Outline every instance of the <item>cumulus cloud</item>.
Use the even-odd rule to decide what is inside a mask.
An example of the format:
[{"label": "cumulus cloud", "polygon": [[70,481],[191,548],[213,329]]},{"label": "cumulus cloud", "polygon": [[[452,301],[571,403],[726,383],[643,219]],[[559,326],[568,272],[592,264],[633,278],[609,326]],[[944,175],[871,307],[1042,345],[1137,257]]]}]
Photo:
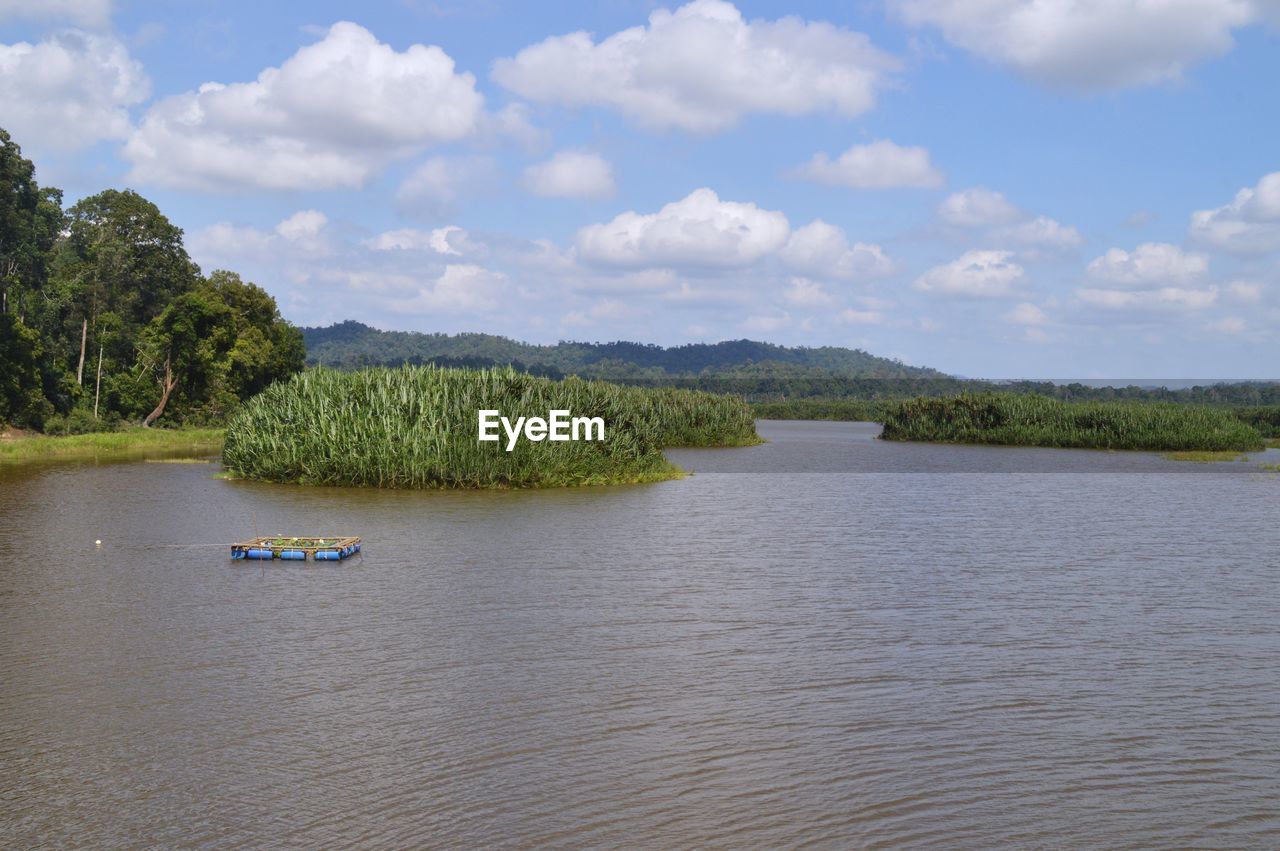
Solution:
[{"label": "cumulus cloud", "polygon": [[789,236],[789,223],[782,212],[764,210],[751,203],[721,201],[714,191],[703,187],[681,200],[670,203],[654,214],[623,213],[608,223],[587,226],[579,231],[576,244],[579,256],[589,262],[619,265],[732,267],[749,265],[778,250]]},{"label": "cumulus cloud", "polygon": [[834,299],[824,288],[820,283],[801,277],[793,277],[783,295],[784,300],[789,304],[799,307],[814,308],[830,305]]},{"label": "cumulus cloud", "polygon": [[998,250],[974,250],[966,253],[950,263],[934,267],[915,280],[914,287],[920,290],[939,294],[981,298],[1010,296],[1024,277],[1024,269],[1012,261],[1013,252]]},{"label": "cumulus cloud", "polygon": [[494,64],[493,79],[527,99],[574,107],[600,106],[617,110],[631,120],[650,129],[676,128],[702,133],[725,130],[752,112],[794,116],[825,111],[852,118],[870,109],[885,75],[898,67],[897,60],[876,48],[865,35],[823,23],[788,17],[775,21],[746,21],[735,6],[721,0],[696,0],[676,10],[660,9],[651,14],[647,25],[621,31],[598,42],[586,31],[548,38]]},{"label": "cumulus cloud", "polygon": [[1236,281],[1226,285],[1227,293],[1235,301],[1246,303],[1256,303],[1262,300],[1263,289],[1261,285],[1254,282]]},{"label": "cumulus cloud", "polygon": [[1200,253],[1184,251],[1177,246],[1166,243],[1144,243],[1131,252],[1114,247],[1088,264],[1087,271],[1090,277],[1106,282],[1136,287],[1187,283],[1200,277],[1208,271],[1208,257]]},{"label": "cumulus cloud", "polygon": [[463,228],[451,225],[426,231],[410,228],[387,231],[362,241],[362,245],[377,251],[403,251],[426,252],[444,255],[459,256],[475,252],[478,248],[470,239],[468,232]]},{"label": "cumulus cloud", "polygon": [[1280,250],[1280,172],[1273,172],[1263,177],[1256,186],[1242,188],[1229,204],[1214,209],[1198,211],[1192,214],[1190,230],[1192,238],[1199,242],[1231,253],[1244,254],[1260,254]]},{"label": "cumulus cloud", "polygon": [[491,158],[479,156],[433,156],[419,164],[402,183],[396,193],[397,204],[404,210],[427,216],[439,216],[450,210],[464,195],[476,194],[497,179],[497,166]]},{"label": "cumulus cloud", "polygon": [[1075,248],[1083,244],[1084,238],[1075,227],[1066,226],[1046,216],[1032,216],[1008,200],[1002,193],[983,187],[974,187],[951,194],[939,205],[938,216],[946,224],[956,227],[972,229],[986,229],[990,238],[1001,243],[1012,243],[1031,249],[1040,249],[1050,252]]},{"label": "cumulus cloud", "polygon": [[853,145],[833,161],[824,153],[818,153],[805,165],[795,170],[794,176],[827,185],[861,189],[881,189],[905,187],[932,188],[943,184],[943,175],[931,164],[928,150],[922,147],[902,147],[886,139],[864,145]]},{"label": "cumulus cloud", "polygon": [[92,28],[103,28],[109,23],[111,12],[111,0],[0,0],[0,22],[10,19],[25,19],[29,20],[67,22],[80,26]]},{"label": "cumulus cloud", "polygon": [[1030,78],[1055,87],[1079,90],[1102,90],[1150,84],[1180,78],[1188,66],[1227,53],[1233,46],[1232,30],[1259,20],[1268,0],[986,0],[889,0],[891,8],[910,25],[937,27],[947,41],[988,60],[1011,67]]},{"label": "cumulus cloud", "polygon": [[959,227],[986,227],[1007,224],[1023,218],[1023,212],[1015,205],[1008,201],[1002,193],[982,187],[975,187],[950,194],[939,206],[938,215],[945,223]]},{"label": "cumulus cloud", "polygon": [[140,63],[133,59],[124,45],[112,37],[68,30],[36,43],[0,44],[0,122],[21,144],[67,151],[87,147],[100,140],[127,138],[132,127],[128,108],[148,98],[151,84]]},{"label": "cumulus cloud", "polygon": [[370,32],[351,22],[333,24],[322,40],[299,50],[280,66],[263,70],[252,83],[206,83],[197,90],[164,99],[150,108],[123,150],[134,166],[129,179],[171,186],[203,188],[250,187],[273,189],[316,189],[360,186],[388,162],[417,152],[432,144],[460,139],[474,132],[483,110],[472,74],[456,73],[453,60],[437,46],[412,45],[402,52],[378,41]]},{"label": "cumulus cloud", "polygon": [[537,195],[547,197],[590,198],[605,198],[613,195],[616,189],[610,163],[599,155],[584,151],[560,151],[545,162],[532,165],[525,170],[523,182],[527,189]]},{"label": "cumulus cloud", "polygon": [[894,264],[879,245],[859,242],[850,246],[843,230],[819,219],[795,230],[780,251],[781,259],[794,269],[822,278],[836,278],[853,279],[878,277],[890,274],[894,271]]},{"label": "cumulus cloud", "polygon": [[409,297],[393,300],[392,307],[397,311],[414,314],[429,314],[437,312],[460,313],[487,313],[498,309],[508,294],[509,282],[506,274],[470,264],[449,264],[437,278],[417,287],[417,291]]},{"label": "cumulus cloud", "polygon": [[1051,250],[1063,250],[1080,247],[1084,242],[1084,238],[1076,228],[1063,225],[1052,219],[1042,215],[1022,222],[996,229],[993,235],[1000,240],[1030,247]]},{"label": "cumulus cloud", "polygon": [[1035,305],[1027,302],[1023,302],[1017,305],[1003,316],[1007,321],[1014,324],[1025,326],[1039,326],[1048,323],[1048,317],[1042,309]]}]

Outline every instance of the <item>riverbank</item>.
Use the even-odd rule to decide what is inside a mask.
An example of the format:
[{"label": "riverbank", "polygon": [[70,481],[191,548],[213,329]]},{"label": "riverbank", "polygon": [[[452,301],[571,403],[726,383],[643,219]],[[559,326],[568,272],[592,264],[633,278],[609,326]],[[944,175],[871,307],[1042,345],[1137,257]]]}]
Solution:
[{"label": "riverbank", "polygon": [[919,398],[898,403],[889,409],[881,436],[886,440],[1122,450],[1248,452],[1264,449],[1263,437],[1256,428],[1240,419],[1229,409],[1195,405],[1121,402],[1063,402],[1042,396],[990,393],[938,398]]},{"label": "riverbank", "polygon": [[35,434],[7,432],[0,438],[0,465],[28,463],[55,460],[105,460],[142,457],[153,454],[172,454],[178,452],[206,455],[219,453],[222,448],[224,431],[220,429],[149,429],[135,428],[122,431],[53,437]]}]

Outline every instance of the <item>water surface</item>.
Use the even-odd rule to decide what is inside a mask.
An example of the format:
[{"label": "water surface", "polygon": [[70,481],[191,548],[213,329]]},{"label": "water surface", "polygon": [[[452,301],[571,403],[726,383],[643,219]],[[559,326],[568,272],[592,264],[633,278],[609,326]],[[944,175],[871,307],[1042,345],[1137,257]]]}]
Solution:
[{"label": "water surface", "polygon": [[[215,480],[210,464],[58,465],[0,471],[0,846],[557,846],[1277,847],[1280,837],[1280,477],[1259,471],[1275,449],[1248,462],[1190,466],[1143,454],[892,444],[873,440],[874,426],[838,423],[763,423],[764,447],[672,452],[695,476],[648,486],[505,493],[424,493],[308,488]],[[362,534],[365,557],[339,565],[233,564],[223,544],[255,534]]]}]

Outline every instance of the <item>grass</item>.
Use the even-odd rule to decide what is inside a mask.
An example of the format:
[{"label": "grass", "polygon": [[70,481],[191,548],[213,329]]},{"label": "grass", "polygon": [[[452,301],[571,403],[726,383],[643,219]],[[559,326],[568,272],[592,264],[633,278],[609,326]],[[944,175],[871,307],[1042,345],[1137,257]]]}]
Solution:
[{"label": "grass", "polygon": [[1237,461],[1247,461],[1247,454],[1233,451],[1177,451],[1164,453],[1164,457],[1169,460],[1196,463],[1211,463]]},{"label": "grass", "polygon": [[[677,389],[628,387],[578,379],[555,381],[501,368],[479,370],[408,366],[355,372],[312,369],[274,385],[244,404],[228,425],[222,461],[229,472],[245,478],[311,484],[419,488],[548,487],[657,481],[684,475],[662,453],[663,447],[748,445],[759,442],[750,410],[739,398]],[[531,442],[522,438],[509,453],[504,442],[479,442],[477,411],[494,408],[506,417],[545,416],[551,409],[569,409],[573,416],[602,417],[606,425],[604,441]]]},{"label": "grass", "polygon": [[57,460],[136,458],[148,455],[178,452],[216,454],[222,449],[223,431],[219,429],[148,429],[136,428],[122,431],[54,437],[36,435],[0,440],[0,464],[13,464]]},{"label": "grass", "polygon": [[1280,438],[1264,438],[1264,446],[1268,448],[1280,448]]},{"label": "grass", "polygon": [[895,440],[1128,450],[1245,452],[1261,449],[1264,441],[1255,429],[1233,415],[1230,409],[1188,405],[1123,402],[1063,402],[1041,396],[988,393],[908,400],[890,405],[882,434],[885,439]]}]

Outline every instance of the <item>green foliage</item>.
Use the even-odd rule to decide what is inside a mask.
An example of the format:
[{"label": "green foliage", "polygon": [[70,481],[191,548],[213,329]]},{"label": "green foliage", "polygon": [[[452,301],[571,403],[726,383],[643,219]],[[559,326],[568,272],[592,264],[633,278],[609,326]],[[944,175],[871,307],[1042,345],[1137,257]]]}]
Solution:
[{"label": "green foliage", "polygon": [[45,434],[52,436],[79,435],[84,434],[114,432],[120,428],[120,421],[114,417],[106,419],[94,418],[91,411],[81,408],[76,408],[66,415],[55,415],[46,419],[43,430]]},{"label": "green foliage", "polygon": [[757,403],[752,406],[755,416],[759,419],[882,422],[891,403],[873,400],[839,399],[796,399],[790,401]]},{"label": "green foliage", "polygon": [[837,376],[920,377],[942,375],[933,370],[912,367],[862,351],[834,347],[792,348],[745,340],[667,348],[631,342],[598,343],[562,342],[553,346],[538,346],[487,334],[431,334],[379,331],[352,320],[325,328],[304,328],[308,363],[348,369],[372,366],[399,366],[403,364],[478,367],[509,365],[523,371],[555,378],[574,375],[612,380],[662,380],[674,376],[693,377],[709,374],[757,379],[781,373],[822,378]]},{"label": "green foliage", "polygon": [[[273,299],[265,291],[229,272],[217,271],[205,280],[183,247],[182,234],[155,205],[132,190],[107,190],[79,201],[63,214],[60,191],[36,184],[34,167],[4,130],[0,134],[0,421],[67,433],[106,428],[117,420],[165,417],[167,422],[219,423],[245,398],[303,367],[302,333],[281,318]],[[99,362],[103,376],[96,424],[91,421]]]},{"label": "green foliage", "polygon": [[[544,487],[656,480],[678,475],[660,451],[670,445],[739,445],[758,442],[751,413],[741,399],[669,389],[650,390],[575,379],[555,381],[502,368],[480,370],[404,367],[348,373],[316,368],[277,383],[245,404],[228,424],[223,461],[228,470],[247,478],[312,484],[420,488]],[[546,416],[551,409],[568,409],[573,416],[602,417],[606,424],[604,441],[532,442],[521,439],[509,453],[504,442],[478,441],[478,410],[493,409],[514,420],[518,416]]]},{"label": "green foliage", "polygon": [[1250,425],[1266,438],[1280,438],[1280,405],[1273,406],[1255,406],[1243,407],[1234,409],[1233,413],[1244,422]]},{"label": "green foliage", "polygon": [[1067,403],[1041,396],[990,393],[964,394],[947,398],[919,398],[896,403],[888,409],[882,434],[885,439],[1032,446],[1173,451],[1181,450],[1250,451],[1262,448],[1262,439],[1257,431],[1224,409],[1205,406],[1146,403],[1089,402]]}]

